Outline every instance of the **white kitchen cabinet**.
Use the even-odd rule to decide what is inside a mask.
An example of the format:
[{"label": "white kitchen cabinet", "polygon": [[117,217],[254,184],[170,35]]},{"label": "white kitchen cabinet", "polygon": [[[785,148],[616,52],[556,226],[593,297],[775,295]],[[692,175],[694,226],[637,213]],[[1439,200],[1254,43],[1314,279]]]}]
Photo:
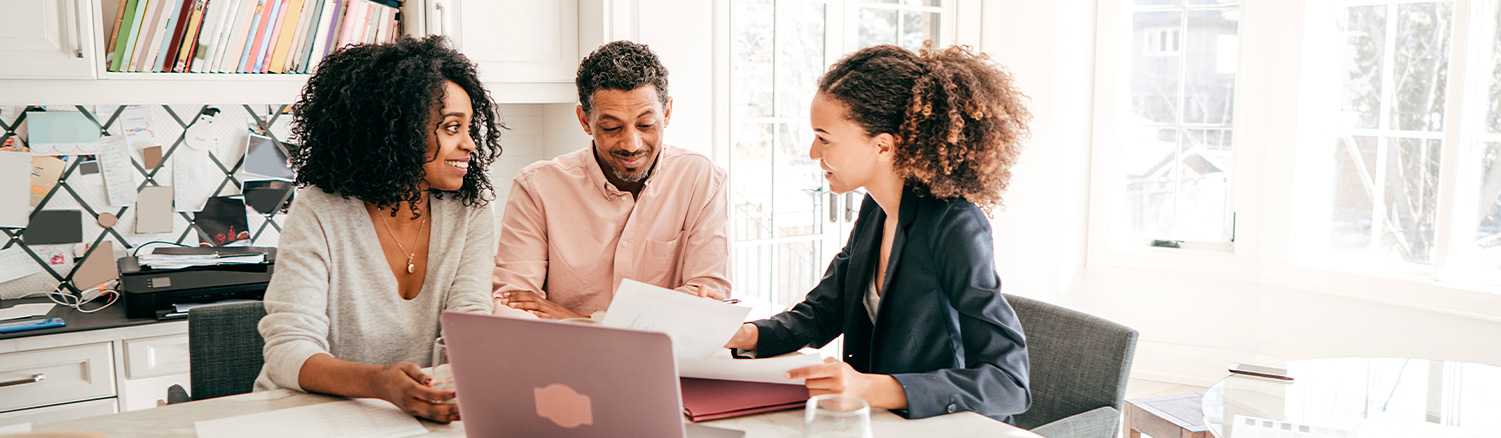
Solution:
[{"label": "white kitchen cabinet", "polygon": [[90,55],[95,51],[95,34],[97,26],[92,23],[92,0],[8,0],[0,4],[0,78],[47,78],[94,79],[96,72]]}]

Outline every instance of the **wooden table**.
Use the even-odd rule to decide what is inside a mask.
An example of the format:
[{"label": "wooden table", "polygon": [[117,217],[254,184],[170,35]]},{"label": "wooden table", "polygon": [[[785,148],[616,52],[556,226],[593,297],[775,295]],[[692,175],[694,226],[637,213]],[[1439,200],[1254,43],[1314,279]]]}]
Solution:
[{"label": "wooden table", "polygon": [[1156,438],[1211,438],[1204,421],[1201,408],[1202,393],[1193,393],[1140,399],[1126,400],[1124,424],[1128,432],[1128,438],[1140,438],[1143,433]]},{"label": "wooden table", "polygon": [[[88,431],[110,436],[146,437],[195,437],[194,422],[338,401],[346,398],[281,390],[253,393],[89,418],[37,425],[34,431]],[[971,412],[965,412],[918,420],[907,420],[884,410],[872,410],[872,429],[876,437],[940,436],[949,437],[1041,438],[1035,434]],[[803,411],[798,409],[702,423],[716,427],[745,430],[748,438],[771,437],[800,437]],[[422,421],[423,426],[430,432],[423,437],[463,437],[462,423],[444,424]]]}]

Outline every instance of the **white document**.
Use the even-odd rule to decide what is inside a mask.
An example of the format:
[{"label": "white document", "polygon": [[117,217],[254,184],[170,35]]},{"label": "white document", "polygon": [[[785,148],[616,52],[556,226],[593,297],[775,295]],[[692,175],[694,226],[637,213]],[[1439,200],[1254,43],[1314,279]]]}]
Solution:
[{"label": "white document", "polygon": [[628,279],[624,279],[617,291],[601,325],[610,327],[662,332],[668,334],[673,339],[674,355],[678,358],[706,358],[721,350],[743,323],[750,308],[690,295]]},{"label": "white document", "polygon": [[362,399],[327,403],[212,420],[194,422],[196,434],[199,438],[322,437],[380,437],[397,438],[429,433],[419,421],[385,401]]},{"label": "white document", "polygon": [[130,145],[137,149],[150,146],[163,144],[155,138],[155,133],[151,126],[152,112],[151,108],[133,105],[122,111],[119,122]]},{"label": "white document", "polygon": [[112,135],[102,140],[102,144],[97,159],[106,187],[106,192],[109,205],[114,206],[128,206],[136,203],[137,199],[136,183],[132,174],[136,172],[133,168],[126,139],[120,135]]},{"label": "white document", "polygon": [[30,177],[32,166],[32,154],[28,152],[22,152],[0,151],[0,227],[19,228],[25,228],[29,221],[29,214],[30,190],[31,186]]},{"label": "white document", "polygon": [[46,316],[56,305],[53,303],[35,303],[31,304],[21,304],[5,309],[0,309],[0,321],[28,318],[36,316]]},{"label": "white document", "polygon": [[816,354],[799,354],[772,358],[756,359],[709,358],[701,359],[689,359],[681,358],[677,360],[680,377],[723,380],[804,385],[804,379],[788,379],[784,377],[785,373],[791,370],[820,364],[824,361]]},{"label": "white document", "polygon": [[175,205],[177,211],[188,212],[202,211],[208,198],[212,196],[219,180],[213,178],[213,166],[209,160],[209,151],[192,148],[180,148],[173,154],[173,185],[175,192]]}]

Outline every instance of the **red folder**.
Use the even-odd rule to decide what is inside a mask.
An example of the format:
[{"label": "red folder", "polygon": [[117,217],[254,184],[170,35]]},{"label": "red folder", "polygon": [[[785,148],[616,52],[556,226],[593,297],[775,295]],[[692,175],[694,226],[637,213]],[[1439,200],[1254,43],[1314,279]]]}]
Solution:
[{"label": "red folder", "polygon": [[807,388],[802,385],[763,383],[689,378],[681,378],[682,397],[684,412],[692,423],[802,407],[809,398]]}]

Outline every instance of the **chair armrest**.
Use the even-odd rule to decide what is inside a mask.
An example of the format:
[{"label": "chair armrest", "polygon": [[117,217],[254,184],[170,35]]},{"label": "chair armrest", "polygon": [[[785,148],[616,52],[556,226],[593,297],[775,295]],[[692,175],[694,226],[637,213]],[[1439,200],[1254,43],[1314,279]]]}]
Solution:
[{"label": "chair armrest", "polygon": [[1113,438],[1117,436],[1121,428],[1121,418],[1120,411],[1110,406],[1105,406],[1077,414],[1034,428],[1030,431],[1047,438]]}]

